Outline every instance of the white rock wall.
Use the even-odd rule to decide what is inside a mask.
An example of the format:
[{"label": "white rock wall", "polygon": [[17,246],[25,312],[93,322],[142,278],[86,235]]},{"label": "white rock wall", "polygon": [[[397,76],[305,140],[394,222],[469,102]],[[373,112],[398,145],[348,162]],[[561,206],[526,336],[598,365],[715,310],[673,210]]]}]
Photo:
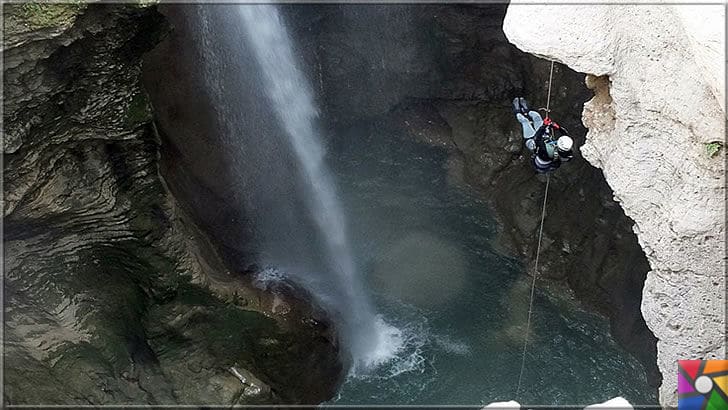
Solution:
[{"label": "white rock wall", "polygon": [[[617,397],[601,403],[585,406],[583,410],[600,410],[604,409],[619,410],[632,410],[633,406],[625,399],[621,397]],[[483,409],[493,409],[497,410],[516,409],[520,409],[523,407],[516,401],[511,400],[507,402],[497,402],[491,403],[483,407]]]},{"label": "white rock wall", "polygon": [[526,5],[510,4],[503,27],[508,40],[524,51],[563,63],[578,71],[598,76],[607,75],[609,81],[588,77],[597,95],[584,106],[583,119],[589,131],[581,153],[592,164],[602,169],[616,199],[635,222],[634,229],[651,265],[643,292],[642,311],[648,325],[658,339],[658,364],[663,374],[660,399],[662,406],[677,406],[676,375],[678,359],[705,358],[725,358],[725,148],[713,159],[707,155],[706,143],[725,140],[724,73],[725,5],[675,5]]}]

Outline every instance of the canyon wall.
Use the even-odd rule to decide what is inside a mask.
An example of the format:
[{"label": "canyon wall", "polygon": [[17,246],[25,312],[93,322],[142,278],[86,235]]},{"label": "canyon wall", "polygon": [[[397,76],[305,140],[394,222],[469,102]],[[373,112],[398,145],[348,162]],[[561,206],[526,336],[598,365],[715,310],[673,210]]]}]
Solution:
[{"label": "canyon wall", "polygon": [[598,6],[546,6],[510,5],[503,26],[509,41],[524,51],[565,64],[577,71],[587,74],[587,83],[596,94],[583,108],[583,123],[589,129],[582,153],[587,160],[602,170],[624,212],[635,221],[633,228],[651,266],[644,286],[641,310],[648,325],[658,339],[658,364],[663,375],[660,397],[661,405],[677,406],[676,382],[677,359],[725,358],[725,172],[724,44],[725,6],[635,6],[622,5]]},{"label": "canyon wall", "polygon": [[[246,262],[253,259],[245,217],[237,204],[245,189],[224,165],[230,153],[216,145],[203,109],[207,96],[199,84],[183,83],[175,60],[148,59],[146,91],[141,79],[142,54],[157,46],[152,56],[167,53],[193,60],[196,56],[179,37],[155,46],[169,28],[156,8],[131,5],[6,5],[4,53],[5,290],[5,401],[10,404],[216,403],[318,402],[332,396],[342,375],[334,336],[319,312],[296,299],[297,289],[261,291],[251,286]],[[527,96],[537,107],[544,104],[549,63],[521,52],[506,42],[501,29],[505,5],[462,6],[292,5],[282,6],[321,99],[325,119],[340,129],[365,121],[397,128],[410,137],[448,149],[453,180],[478,190],[492,203],[503,228],[500,234],[509,252],[528,261],[533,258],[543,184],[532,173],[523,150],[519,128],[510,113],[509,101],[515,94]],[[578,296],[610,317],[614,337],[641,360],[653,381],[660,376],[655,367],[655,340],[640,315],[641,289],[649,266],[631,228],[640,206],[650,205],[635,199],[625,212],[617,205],[601,171],[578,159],[554,176],[550,186],[559,206],[549,207],[544,236],[543,276],[568,283]],[[552,108],[580,144],[585,136],[577,115],[589,94],[576,72],[557,64]],[[584,150],[590,161],[612,153],[596,141],[613,141],[608,81],[603,76],[591,82],[596,92],[589,121],[605,127]],[[671,258],[647,286],[653,290],[662,281],[685,288],[687,298],[716,295],[690,291],[678,277],[684,267]],[[713,61],[697,33],[684,44],[697,50],[695,67],[710,67]],[[633,158],[625,146],[602,167],[608,178],[625,179],[616,160]],[[646,315],[681,299],[659,300],[648,293]],[[678,181],[688,199],[690,170],[675,164]],[[665,255],[659,248],[681,244],[652,242],[645,250],[656,260]],[[634,188],[622,180],[616,199],[635,198]],[[720,160],[706,156],[699,163],[715,175]],[[710,85],[705,92],[720,93],[713,76],[694,77]],[[702,245],[712,250],[722,228]],[[681,235],[694,222],[675,221]],[[647,111],[656,128],[661,122],[656,112]],[[666,136],[649,134],[651,140],[664,144]],[[637,224],[643,229],[656,219],[641,219]],[[698,272],[697,259],[688,254],[693,271]],[[694,154],[704,154],[706,147],[698,142]],[[687,145],[668,146],[670,155]],[[266,109],[249,101],[249,109]]]},{"label": "canyon wall", "polygon": [[33,405],[200,404],[318,403],[332,397],[342,373],[335,339],[314,311],[287,288],[264,291],[250,285],[250,275],[225,264],[215,247],[187,216],[159,173],[160,141],[152,121],[152,109],[141,83],[141,59],[170,28],[154,7],[132,5],[36,4],[4,4],[4,118],[3,160],[4,164],[4,403]]}]

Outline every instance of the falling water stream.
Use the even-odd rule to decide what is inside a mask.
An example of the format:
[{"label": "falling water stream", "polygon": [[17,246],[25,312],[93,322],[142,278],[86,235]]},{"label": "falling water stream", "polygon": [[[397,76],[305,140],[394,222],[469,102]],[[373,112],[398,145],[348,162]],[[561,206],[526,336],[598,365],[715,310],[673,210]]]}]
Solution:
[{"label": "falling water stream", "polygon": [[[204,50],[203,67],[205,85],[216,108],[222,136],[234,147],[232,169],[246,194],[242,205],[252,221],[260,262],[270,268],[264,271],[276,279],[281,275],[306,287],[336,320],[343,344],[352,357],[352,371],[333,402],[340,404],[474,404],[513,398],[522,344],[522,329],[528,304],[528,286],[521,263],[494,250],[494,223],[483,200],[448,178],[447,157],[442,150],[423,146],[383,127],[364,125],[337,136],[338,149],[324,149],[327,138],[320,130],[315,96],[285,25],[275,5],[228,5],[217,8],[199,8],[198,34]],[[594,403],[620,394],[637,403],[654,403],[654,393],[647,385],[641,365],[612,341],[607,320],[582,310],[574,300],[539,290],[534,305],[535,312],[522,399],[526,402],[559,404]]]},{"label": "falling water stream", "polygon": [[[335,295],[327,294],[323,300],[332,300],[329,305],[337,310],[342,320],[344,342],[353,357],[352,371],[356,372],[376,365],[392,356],[398,348],[399,332],[376,315],[362,284],[353,260],[346,230],[346,220],[337,195],[335,184],[324,161],[324,150],[316,126],[317,112],[308,81],[299,68],[294,56],[290,38],[278,12],[274,5],[240,5],[238,9],[251,46],[263,76],[265,92],[289,140],[303,176],[302,180],[306,191],[305,202],[324,243],[330,276],[335,282]],[[314,285],[303,276],[302,280],[317,294],[321,294],[322,289]]]}]

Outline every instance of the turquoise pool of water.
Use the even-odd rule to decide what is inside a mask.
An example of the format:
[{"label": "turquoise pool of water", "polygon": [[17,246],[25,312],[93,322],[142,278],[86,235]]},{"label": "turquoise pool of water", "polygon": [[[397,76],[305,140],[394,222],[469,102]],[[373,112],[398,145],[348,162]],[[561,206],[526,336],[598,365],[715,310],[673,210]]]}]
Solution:
[{"label": "turquoise pool of water", "polygon": [[[341,137],[331,155],[349,225],[350,236],[359,269],[373,295],[378,312],[401,331],[402,347],[394,358],[367,373],[348,377],[332,404],[450,404],[473,405],[514,399],[520,366],[531,279],[521,261],[499,253],[494,249],[495,223],[486,204],[477,194],[450,182],[447,175],[447,153],[442,149],[426,146],[379,129],[364,128]],[[655,391],[648,386],[642,366],[610,338],[608,320],[583,309],[569,297],[543,291],[543,286],[536,290],[533,319],[521,394],[517,399],[520,403],[558,405],[596,403],[621,395],[636,405],[656,403]]]}]

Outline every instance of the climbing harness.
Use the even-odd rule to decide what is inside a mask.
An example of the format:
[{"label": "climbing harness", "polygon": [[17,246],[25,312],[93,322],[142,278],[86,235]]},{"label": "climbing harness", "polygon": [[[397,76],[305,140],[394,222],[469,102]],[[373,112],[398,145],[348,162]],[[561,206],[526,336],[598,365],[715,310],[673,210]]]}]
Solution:
[{"label": "climbing harness", "polygon": [[[546,177],[546,183],[539,230],[537,249],[534,269],[530,293],[526,330],[524,336],[524,341],[522,354],[522,358],[519,375],[516,393],[516,400],[519,396],[522,384],[522,378],[525,366],[525,361],[532,314],[532,310],[534,297],[536,280],[538,273],[538,267],[540,252],[547,199],[550,179],[550,172]],[[543,124],[559,126],[555,123],[548,117],[550,102],[551,90],[553,75],[554,62],[552,59],[549,77],[546,111],[547,115]]]}]

